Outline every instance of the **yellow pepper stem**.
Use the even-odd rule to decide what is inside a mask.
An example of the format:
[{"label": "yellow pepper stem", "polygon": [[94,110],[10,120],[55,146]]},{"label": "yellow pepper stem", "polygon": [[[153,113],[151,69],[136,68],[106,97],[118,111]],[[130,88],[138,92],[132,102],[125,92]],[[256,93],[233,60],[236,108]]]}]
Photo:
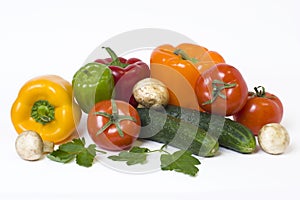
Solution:
[{"label": "yellow pepper stem", "polygon": [[53,106],[46,100],[38,100],[40,101],[36,101],[33,106],[31,112],[31,117],[36,120],[35,121],[44,125],[54,120],[55,111],[54,110],[54,106]]}]

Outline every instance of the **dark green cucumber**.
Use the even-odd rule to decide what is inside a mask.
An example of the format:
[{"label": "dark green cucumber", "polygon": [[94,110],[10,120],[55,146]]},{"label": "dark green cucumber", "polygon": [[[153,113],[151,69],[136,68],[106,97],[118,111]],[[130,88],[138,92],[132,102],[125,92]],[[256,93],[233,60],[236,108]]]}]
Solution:
[{"label": "dark green cucumber", "polygon": [[198,126],[209,133],[214,135],[218,140],[220,146],[242,153],[251,153],[255,151],[256,147],[256,142],[255,137],[249,129],[243,125],[228,118],[203,112],[200,112],[196,110],[193,110],[171,105],[165,107],[165,112],[169,115],[174,117],[188,122]]},{"label": "dark green cucumber", "polygon": [[219,144],[217,140],[213,137],[207,134],[207,132],[197,126],[174,117],[168,115],[164,113],[156,111],[152,109],[140,108],[137,109],[141,119],[142,129],[139,138],[150,140],[166,144],[183,150],[187,150],[193,153],[193,154],[205,157],[209,157],[214,156],[217,152],[219,148]]}]

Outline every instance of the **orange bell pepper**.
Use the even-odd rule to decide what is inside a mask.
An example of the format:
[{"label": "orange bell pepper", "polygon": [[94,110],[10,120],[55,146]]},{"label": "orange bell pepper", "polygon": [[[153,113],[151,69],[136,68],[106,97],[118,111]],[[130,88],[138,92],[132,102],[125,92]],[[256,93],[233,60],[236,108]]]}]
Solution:
[{"label": "orange bell pepper", "polygon": [[161,81],[168,87],[170,96],[169,104],[195,109],[200,109],[197,100],[194,90],[197,78],[199,77],[201,73],[218,63],[225,63],[225,61],[221,55],[214,51],[210,51],[206,48],[195,44],[186,43],[182,43],[176,47],[168,44],[162,45],[154,49],[151,55],[150,61],[150,65],[151,77],[157,79]]}]

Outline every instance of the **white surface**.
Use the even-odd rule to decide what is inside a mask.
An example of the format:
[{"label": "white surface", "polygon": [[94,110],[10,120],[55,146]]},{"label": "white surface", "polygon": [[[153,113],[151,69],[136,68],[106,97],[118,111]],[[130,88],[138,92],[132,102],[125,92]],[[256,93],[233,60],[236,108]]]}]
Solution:
[{"label": "white surface", "polygon": [[[300,37],[299,9],[300,3],[296,0],[254,0],[248,1],[230,0],[194,1],[190,0],[182,1],[120,1],[111,0],[103,1],[80,1],[74,0],[66,1],[0,0],[0,55],[1,75],[0,84],[1,90],[0,105],[0,199],[167,199],[298,199],[300,194],[300,153],[299,149],[300,141],[298,96]],[[285,154],[278,156],[271,156],[261,151],[251,155],[244,155],[222,149],[219,156],[208,159],[202,159],[198,176],[194,178],[179,173],[164,171],[136,175],[118,172],[98,163],[90,168],[79,167],[74,163],[63,165],[45,159],[34,163],[21,160],[15,152],[14,142],[17,135],[10,121],[10,108],[22,84],[32,77],[44,74],[57,74],[69,80],[91,52],[100,44],[113,36],[133,29],[150,27],[173,30],[189,37],[198,43],[222,54],[228,63],[240,69],[250,88],[261,85],[281,98],[285,108],[285,113],[282,123],[290,133],[291,145]]]}]

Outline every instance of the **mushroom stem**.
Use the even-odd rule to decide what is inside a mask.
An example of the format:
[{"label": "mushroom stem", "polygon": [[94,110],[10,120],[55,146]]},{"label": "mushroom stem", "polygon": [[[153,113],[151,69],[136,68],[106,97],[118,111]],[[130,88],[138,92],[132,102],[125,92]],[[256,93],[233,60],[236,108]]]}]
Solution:
[{"label": "mushroom stem", "polygon": [[54,151],[54,143],[49,141],[43,141],[43,152],[46,153],[50,153]]}]

